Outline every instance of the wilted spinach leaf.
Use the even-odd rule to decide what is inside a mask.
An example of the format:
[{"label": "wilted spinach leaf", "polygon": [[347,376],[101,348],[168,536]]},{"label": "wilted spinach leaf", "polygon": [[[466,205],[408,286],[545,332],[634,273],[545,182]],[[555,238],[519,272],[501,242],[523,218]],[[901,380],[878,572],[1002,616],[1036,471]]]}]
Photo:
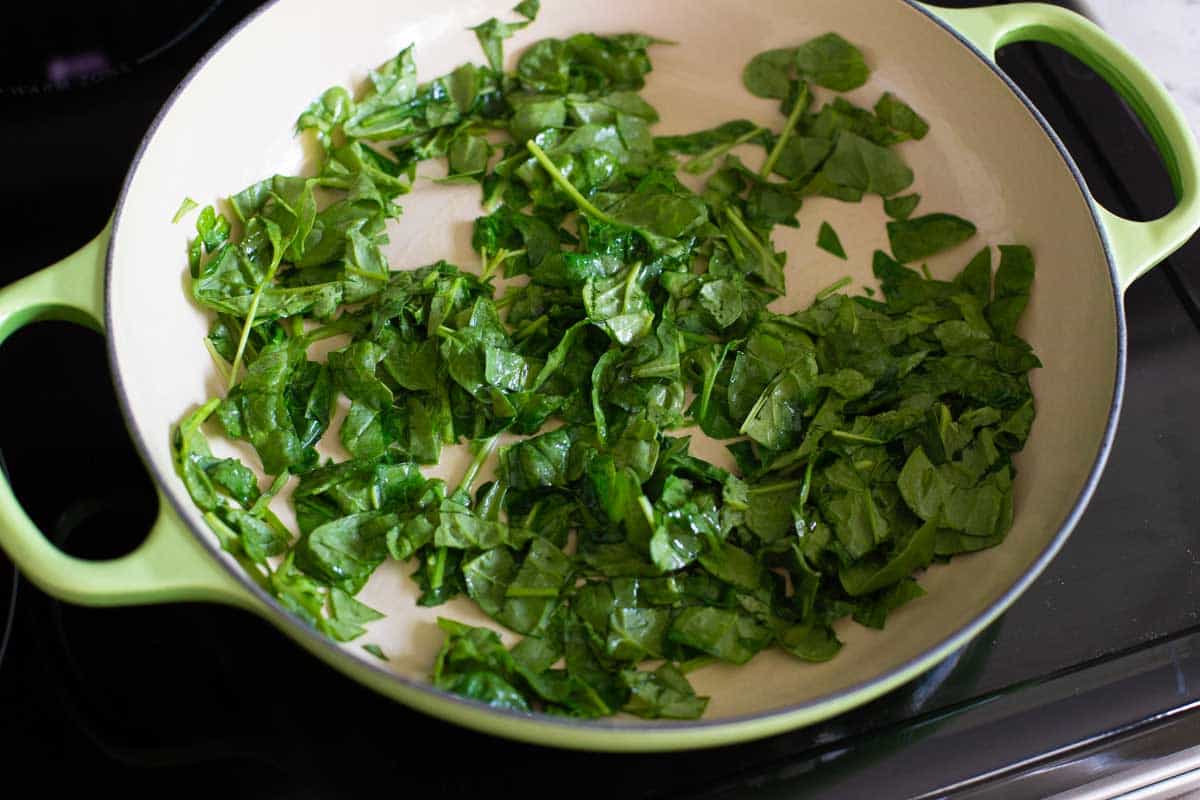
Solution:
[{"label": "wilted spinach leaf", "polygon": [[795,50],[795,61],[800,73],[820,86],[838,91],[849,91],[865,84],[870,73],[861,51],[836,33],[827,33],[803,44]]},{"label": "wilted spinach leaf", "polygon": [[845,251],[836,232],[828,222],[822,222],[818,236],[817,245],[822,249],[844,260],[847,258]]},{"label": "wilted spinach leaf", "polygon": [[955,246],[974,236],[976,229],[975,224],[954,215],[939,213],[889,222],[887,228],[893,256],[903,264],[929,257]]},{"label": "wilted spinach leaf", "polygon": [[[1036,413],[1027,373],[1041,363],[1015,331],[1030,298],[1034,269],[1029,249],[1005,244],[993,283],[990,249],[984,248],[950,281],[904,266],[969,239],[975,226],[948,213],[912,218],[919,195],[899,196],[914,180],[896,145],[926,136],[928,123],[888,92],[871,110],[821,92],[857,89],[870,77],[864,53],[835,33],[752,57],[741,76],[751,94],[779,101],[775,124],[735,120],[693,133],[655,137],[656,111],[639,93],[651,71],[650,35],[580,33],[530,44],[505,74],[503,42],[538,16],[538,0],[522,0],[510,22],[494,18],[472,28],[486,59],[421,83],[411,46],[369,73],[361,93],[331,87],[301,113],[296,127],[319,144],[309,177],[270,176],[228,198],[237,225],[210,205],[200,211],[187,257],[190,295],[215,316],[204,342],[227,390],[185,416],[169,435],[174,468],[218,540],[282,606],[338,642],[360,638],[382,615],[354,597],[387,561],[408,561],[421,606],[437,606],[463,594],[521,640],[509,649],[496,631],[439,619],[445,639],[432,670],[434,686],[496,707],[588,718],[624,712],[648,718],[695,719],[706,710],[683,673],[715,659],[740,665],[770,646],[811,662],[832,659],[842,647],[832,626],[846,617],[880,628],[891,611],[924,593],[913,577],[938,557],[976,551],[1002,542],[1014,517],[1013,456],[1029,437]],[[811,197],[857,202],[867,193],[883,195],[892,253],[873,254],[882,299],[840,294],[850,279],[805,275],[826,287],[805,310],[779,315],[769,304],[786,293],[787,254],[774,247],[775,226],[799,227]],[[445,158],[446,183],[479,184],[483,210],[470,231],[477,264],[391,268],[389,240],[415,236],[399,205],[424,161]],[[692,424],[726,443],[739,468],[735,474],[701,459],[680,429]],[[421,467],[466,442],[473,460],[456,485],[424,476]],[[212,455],[210,425],[254,447],[259,465]],[[347,460],[323,460],[317,452],[334,420]],[[819,247],[846,259],[841,239],[826,221],[816,234]],[[271,509],[286,497],[296,515],[293,533]],[[476,486],[503,434],[493,479]],[[680,172],[709,177],[697,192]]]}]

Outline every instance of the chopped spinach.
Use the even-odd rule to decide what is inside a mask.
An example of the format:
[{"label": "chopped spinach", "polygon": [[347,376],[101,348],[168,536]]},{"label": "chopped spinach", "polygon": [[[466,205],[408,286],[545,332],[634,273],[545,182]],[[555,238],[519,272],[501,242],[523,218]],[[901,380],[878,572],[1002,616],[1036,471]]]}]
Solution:
[{"label": "chopped spinach", "polygon": [[379,645],[373,643],[369,643],[362,646],[364,650],[382,661],[388,661],[389,659]]},{"label": "chopped spinach", "polygon": [[849,91],[865,84],[870,73],[862,53],[837,33],[828,33],[799,46],[795,52],[795,60],[800,72],[821,86],[839,91]]},{"label": "chopped spinach", "polygon": [[[994,279],[990,247],[981,250],[953,280],[936,280],[905,265],[970,239],[976,227],[948,213],[911,218],[920,198],[897,144],[925,137],[930,127],[910,106],[888,93],[870,110],[819,92],[860,88],[870,76],[864,53],[835,33],[752,57],[741,76],[751,94],[780,101],[777,126],[737,120],[695,133],[655,137],[656,111],[638,94],[651,68],[652,36],[581,34],[533,43],[506,75],[502,43],[538,16],[538,0],[522,0],[510,22],[492,18],[473,28],[485,59],[421,84],[410,46],[372,72],[359,96],[334,86],[303,111],[296,125],[323,153],[312,177],[272,176],[229,197],[237,225],[209,206],[200,211],[188,257],[191,298],[215,316],[205,343],[228,390],[184,416],[169,437],[175,471],[222,545],[286,608],[338,642],[359,638],[383,616],[355,598],[385,561],[410,561],[423,607],[464,595],[520,639],[507,648],[496,630],[439,619],[445,640],[431,672],[434,686],[496,707],[586,717],[624,712],[647,718],[694,719],[706,709],[683,673],[713,659],[739,664],[774,646],[806,662],[832,659],[842,647],[833,625],[846,618],[881,628],[890,612],[924,594],[913,576],[935,560],[1000,544],[1012,523],[1014,454],[1025,445],[1035,414],[1027,373],[1040,362],[1016,332],[1035,277],[1031,251],[1003,245]],[[768,306],[786,290],[786,256],[771,241],[776,225],[797,226],[803,205],[816,196],[856,203],[869,193],[883,196],[892,253],[873,255],[882,298],[842,295],[848,277],[829,285],[803,311],[779,315]],[[419,162],[445,158],[450,183],[478,183],[484,211],[471,229],[477,271],[443,262],[395,270],[383,252]],[[737,475],[700,459],[677,430],[692,424],[729,444]],[[456,487],[422,473],[448,447],[466,442],[474,459]],[[241,460],[214,456],[207,437],[218,432],[251,445],[269,482]],[[270,508],[287,484],[297,526],[291,531]],[[839,259],[848,257],[835,230],[825,221],[816,243]],[[351,457],[323,462],[316,449],[332,433]],[[747,144],[764,152],[754,169],[730,151]],[[311,345],[341,337],[322,361],[309,359]],[[707,176],[698,193],[679,180],[678,171]],[[495,449],[496,479],[474,485]],[[494,276],[524,280],[499,294]],[[386,661],[377,644],[362,649]]]},{"label": "chopped spinach", "polygon": [[974,236],[976,229],[975,224],[951,214],[937,213],[919,217],[893,221],[886,224],[893,256],[903,264],[929,257],[955,246]]},{"label": "chopped spinach", "polygon": [[833,227],[827,222],[822,222],[819,232],[817,242],[818,247],[841,259],[845,260],[847,256],[839,237]]},{"label": "chopped spinach", "polygon": [[922,196],[917,193],[907,195],[884,198],[884,209],[887,216],[895,220],[903,221],[908,219],[919,204]]},{"label": "chopped spinach", "polygon": [[177,223],[193,209],[198,207],[198,203],[190,197],[185,197],[172,218],[172,223]]},{"label": "chopped spinach", "polygon": [[889,92],[884,94],[877,103],[874,109],[878,118],[891,128],[919,140],[924,138],[929,131],[929,124],[909,106]]}]

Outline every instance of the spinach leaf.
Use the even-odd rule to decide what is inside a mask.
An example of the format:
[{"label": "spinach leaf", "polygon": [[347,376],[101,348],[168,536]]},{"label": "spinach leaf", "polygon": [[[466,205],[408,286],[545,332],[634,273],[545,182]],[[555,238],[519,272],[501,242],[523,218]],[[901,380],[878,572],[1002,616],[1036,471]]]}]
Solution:
[{"label": "spinach leaf", "polygon": [[787,96],[791,86],[792,78],[796,63],[796,51],[793,47],[765,51],[756,55],[745,67],[742,74],[743,83],[748,91],[759,97],[783,99]]},{"label": "spinach leaf", "polygon": [[211,452],[199,428],[221,402],[214,398],[186,417],[173,429],[171,439],[173,461],[177,475],[181,478],[193,501],[202,511],[211,511],[217,508],[220,501],[211,478],[205,469],[205,465],[212,459]]},{"label": "spinach leaf", "polygon": [[889,92],[885,92],[873,109],[878,118],[891,128],[906,134],[917,140],[923,139],[929,131],[929,124],[909,106],[898,98]]},{"label": "spinach leaf", "polygon": [[960,244],[976,234],[976,226],[968,221],[950,214],[938,213],[915,218],[888,222],[887,229],[893,255],[900,263],[907,263],[929,257]]},{"label": "spinach leaf", "polygon": [[297,549],[297,566],[306,572],[352,595],[357,594],[374,571],[387,557],[386,537],[389,528],[397,521],[394,517],[372,511],[348,515],[322,525],[303,538]]},{"label": "spinach leaf", "polygon": [[746,663],[758,652],[770,644],[772,637],[771,631],[747,615],[728,609],[697,607],[684,608],[674,620],[667,635],[671,640],[694,648],[722,660],[737,664]]},{"label": "spinach leaf", "polygon": [[[334,637],[340,641],[350,641],[366,633],[365,624],[384,618],[383,614],[359,601],[340,589],[335,588],[330,591],[328,621],[333,631]],[[365,645],[372,654],[383,660],[387,660],[377,646]]]},{"label": "spinach leaf", "polygon": [[514,11],[530,20],[531,22],[535,20],[540,10],[540,0],[523,0],[513,7]]},{"label": "spinach leaf", "polygon": [[826,661],[832,658],[841,650],[842,644],[828,626],[811,624],[798,624],[785,629],[778,637],[779,646],[791,654],[805,661],[816,662]]},{"label": "spinach leaf", "polygon": [[847,258],[846,254],[837,233],[828,222],[822,222],[819,232],[817,242],[818,247],[844,260]]},{"label": "spinach leaf", "polygon": [[838,34],[831,32],[807,41],[795,50],[795,62],[801,74],[807,76],[817,85],[838,91],[850,91],[865,84],[870,73],[862,53]]},{"label": "spinach leaf", "polygon": [[839,578],[844,589],[852,596],[859,596],[885,588],[902,580],[915,571],[926,567],[933,558],[937,529],[935,521],[925,523],[912,535],[908,543],[898,552],[882,563],[877,562],[861,561],[839,571]]},{"label": "spinach leaf", "polygon": [[882,629],[887,615],[892,611],[910,601],[925,595],[925,591],[911,578],[906,578],[889,589],[882,591],[869,602],[858,605],[853,614],[855,621],[867,627]]},{"label": "spinach leaf", "polygon": [[500,450],[500,477],[514,490],[524,490],[545,487],[566,486],[572,473],[571,452],[576,436],[569,428],[559,428],[519,442]]},{"label": "spinach leaf", "polygon": [[604,329],[616,344],[627,346],[649,334],[654,320],[653,306],[639,281],[642,271],[641,264],[634,264],[610,278],[588,280],[583,290],[583,301],[590,320]]},{"label": "spinach leaf", "polygon": [[1001,259],[995,275],[994,297],[986,310],[988,321],[996,332],[1004,337],[1014,335],[1018,320],[1028,304],[1033,277],[1034,269],[1031,251],[1025,246],[1000,245]]},{"label": "spinach leaf", "polygon": [[527,15],[527,21],[511,23],[504,23],[493,17],[473,28],[480,45],[483,50],[491,68],[498,72],[503,71],[503,40],[510,37],[517,31],[527,26],[532,19]]},{"label": "spinach leaf", "polygon": [[528,712],[530,708],[521,691],[512,684],[516,670],[515,662],[494,631],[484,628],[474,628],[440,617],[437,624],[447,635],[435,662],[432,680],[437,687],[487,704],[494,707]]},{"label": "spinach leaf", "polygon": [[362,645],[364,650],[382,661],[388,661],[390,660],[379,645],[372,643]]},{"label": "spinach leaf", "polygon": [[920,203],[921,196],[918,192],[912,194],[889,197],[884,198],[884,208],[886,215],[895,220],[902,221],[907,220]]},{"label": "spinach leaf", "polygon": [[708,703],[708,697],[698,697],[682,673],[671,664],[664,664],[653,672],[634,670],[624,670],[621,674],[622,680],[630,691],[630,699],[622,709],[628,712],[647,719],[697,719],[701,717]]},{"label": "spinach leaf", "polygon": [[[858,191],[889,196],[907,189],[913,183],[913,173],[893,151],[870,142],[846,130],[839,136],[834,151],[822,168],[821,175],[833,184]],[[927,238],[933,234],[929,231],[922,231]],[[889,223],[889,235],[894,223]],[[897,247],[893,238],[893,250]]]},{"label": "spinach leaf", "polygon": [[797,180],[811,176],[820,168],[833,151],[834,143],[827,138],[800,136],[792,136],[785,142],[773,167],[774,173],[791,180]]}]

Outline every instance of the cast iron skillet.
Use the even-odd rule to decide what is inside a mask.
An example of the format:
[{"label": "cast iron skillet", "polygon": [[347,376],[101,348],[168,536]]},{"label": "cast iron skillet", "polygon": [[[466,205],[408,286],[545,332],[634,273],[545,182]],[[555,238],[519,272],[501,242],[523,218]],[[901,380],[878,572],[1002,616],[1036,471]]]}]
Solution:
[{"label": "cast iron skillet", "polygon": [[[171,225],[171,215],[186,194],[208,203],[275,172],[292,173],[305,166],[304,143],[290,135],[297,113],[330,84],[358,82],[370,68],[414,41],[421,76],[438,75],[479,54],[466,26],[505,12],[512,1],[470,0],[430,5],[412,0],[281,0],[253,16],[222,41],[176,90],[149,131],[128,176],[111,225],[89,245],[59,263],[0,291],[0,340],[34,319],[64,318],[107,331],[112,371],[129,430],[161,493],[160,515],[143,546],[126,557],[102,563],[73,560],[50,545],[23,512],[7,483],[0,483],[0,543],[25,574],[49,592],[72,602],[99,605],[202,600],[238,605],[265,617],[305,647],[353,678],[418,709],[479,730],[549,745],[614,750],[661,750],[708,746],[761,737],[823,719],[874,698],[923,672],[974,636],[1014,601],[1059,550],[1093,492],[1114,435],[1126,367],[1122,291],[1200,227],[1197,148],[1192,135],[1163,87],[1116,42],[1084,19],[1059,8],[1032,3],[954,12],[900,0],[766,0],[751,5],[730,0],[595,0],[547,4],[539,20],[508,47],[511,53],[538,37],[638,29],[681,44],[657,48],[645,95],[662,113],[661,133],[691,131],[740,116],[777,126],[775,104],[749,96],[740,85],[740,69],[752,54],[835,30],[862,46],[875,70],[870,84],[851,98],[868,104],[888,88],[920,110],[934,126],[927,140],[900,146],[916,174],[923,210],[960,213],[979,223],[978,239],[929,263],[936,275],[955,273],[980,243],[1025,243],[1034,249],[1040,268],[1022,331],[1046,365],[1032,377],[1039,415],[1028,446],[1019,458],[1014,529],[1002,546],[929,569],[921,580],[929,594],[893,615],[883,633],[851,625],[838,630],[847,646],[835,660],[815,666],[769,651],[742,668],[708,667],[692,675],[698,691],[713,698],[703,721],[647,722],[622,718],[586,722],[498,711],[433,689],[426,678],[441,637],[432,622],[438,613],[478,624],[484,621],[468,601],[431,610],[417,608],[405,565],[385,564],[364,591],[364,600],[389,614],[368,635],[392,657],[387,663],[322,638],[260,591],[218,547],[172,470],[167,432],[183,413],[218,392],[202,340],[208,322],[183,292],[188,225]],[[1150,129],[1174,182],[1180,204],[1164,218],[1144,224],[1123,220],[1098,207],[1052,129],[993,62],[997,47],[1019,40],[1051,41],[1079,57],[1112,83]],[[805,205],[802,232],[779,235],[777,245],[789,252],[788,294],[777,306],[784,311],[807,305],[815,291],[849,271],[857,285],[870,285],[869,254],[886,242],[878,203],[846,204],[817,200]],[[478,206],[478,190],[425,187],[405,199],[406,212],[391,232],[389,259],[397,269],[445,259],[474,264],[466,239]],[[813,219],[833,222],[851,251],[850,267],[833,263],[813,246]],[[457,471],[451,457],[439,469]]]}]

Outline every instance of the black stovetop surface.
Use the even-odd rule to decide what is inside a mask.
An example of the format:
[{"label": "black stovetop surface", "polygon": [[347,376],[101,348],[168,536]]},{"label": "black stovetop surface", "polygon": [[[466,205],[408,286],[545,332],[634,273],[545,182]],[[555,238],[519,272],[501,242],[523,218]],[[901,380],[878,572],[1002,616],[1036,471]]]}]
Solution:
[{"label": "black stovetop surface", "polygon": [[[243,612],[203,604],[102,610],[61,605],[18,577],[0,553],[0,776],[32,776],[48,791],[80,781],[135,796],[174,792],[263,797],[322,796],[372,788],[428,797],[435,793],[658,797],[911,796],[955,786],[963,796],[1034,796],[1166,751],[1180,738],[1195,743],[1200,699],[1200,494],[1191,483],[1200,456],[1200,243],[1194,242],[1128,291],[1129,365],[1124,411],[1110,462],[1090,507],[1063,551],[1033,586],[995,625],[928,675],[862,708],[816,726],[753,743],[694,753],[624,756],[563,752],[489,738],[427,718],[363,689],[310,657],[273,628]],[[258,4],[249,0],[173,4],[108,2],[89,20],[76,9],[27,11],[9,22],[0,49],[0,137],[7,153],[0,217],[5,223],[0,285],[10,282],[74,251],[103,227],[142,133],[177,82],[216,40]],[[13,336],[0,350],[0,459],[29,514],[62,548],[82,557],[112,557],[135,547],[155,514],[155,495],[120,422],[100,336],[65,324],[41,322]],[[1101,82],[1067,55],[1043,46],[1021,45],[1005,49],[1000,62],[1038,104],[1068,144],[1098,198],[1117,213],[1148,219],[1170,207],[1166,175],[1136,122]]]}]

